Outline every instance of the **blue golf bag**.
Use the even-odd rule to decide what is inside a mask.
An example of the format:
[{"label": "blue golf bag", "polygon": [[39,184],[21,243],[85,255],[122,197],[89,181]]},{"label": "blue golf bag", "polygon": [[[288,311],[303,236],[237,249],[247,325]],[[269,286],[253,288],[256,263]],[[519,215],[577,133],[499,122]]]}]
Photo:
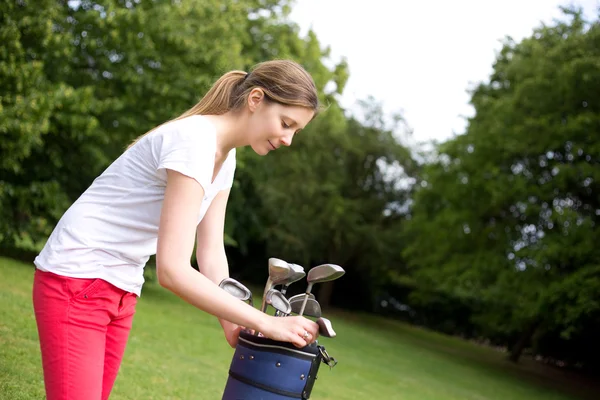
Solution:
[{"label": "blue golf bag", "polygon": [[298,348],[290,343],[276,341],[242,331],[229,369],[229,375],[223,395],[222,400],[270,400],[309,399],[321,362],[333,367],[337,361],[327,354],[324,347],[316,342],[303,348]]}]

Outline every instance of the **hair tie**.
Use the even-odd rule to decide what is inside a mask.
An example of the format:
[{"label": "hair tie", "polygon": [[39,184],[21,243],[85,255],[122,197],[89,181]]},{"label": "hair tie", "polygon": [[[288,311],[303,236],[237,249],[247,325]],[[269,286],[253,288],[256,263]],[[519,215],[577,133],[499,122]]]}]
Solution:
[{"label": "hair tie", "polygon": [[246,74],[243,79],[242,82],[243,82],[247,79],[250,74],[251,73],[246,73]]}]

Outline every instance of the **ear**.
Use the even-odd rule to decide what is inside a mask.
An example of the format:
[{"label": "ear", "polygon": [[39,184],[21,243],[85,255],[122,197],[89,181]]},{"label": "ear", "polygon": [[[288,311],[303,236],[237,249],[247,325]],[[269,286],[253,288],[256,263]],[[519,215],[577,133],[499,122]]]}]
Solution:
[{"label": "ear", "polygon": [[263,101],[265,97],[264,91],[260,88],[255,88],[251,90],[251,91],[248,95],[248,106],[250,111],[253,112],[257,110],[260,105]]}]

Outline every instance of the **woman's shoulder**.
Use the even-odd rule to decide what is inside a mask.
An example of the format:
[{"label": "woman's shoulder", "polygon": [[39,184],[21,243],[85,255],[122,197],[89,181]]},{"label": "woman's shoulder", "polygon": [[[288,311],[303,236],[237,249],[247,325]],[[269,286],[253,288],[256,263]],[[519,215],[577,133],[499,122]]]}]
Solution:
[{"label": "woman's shoulder", "polygon": [[188,135],[195,135],[199,133],[215,134],[215,130],[214,125],[205,117],[201,115],[195,115],[169,121],[163,124],[156,129],[158,134],[176,134],[185,136]]}]

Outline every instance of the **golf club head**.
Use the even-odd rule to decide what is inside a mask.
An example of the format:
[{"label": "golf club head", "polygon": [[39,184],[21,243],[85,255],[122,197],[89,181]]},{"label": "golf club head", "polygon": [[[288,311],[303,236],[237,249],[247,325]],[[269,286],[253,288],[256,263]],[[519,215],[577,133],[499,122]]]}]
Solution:
[{"label": "golf club head", "polygon": [[[300,299],[300,301],[304,301],[303,300],[306,295],[304,293],[300,293],[293,296],[292,296],[288,299],[290,303],[293,301],[297,301],[297,299]],[[310,293],[308,297],[310,298],[308,299],[315,299],[315,295],[312,293]]]},{"label": "golf club head", "polygon": [[316,320],[316,322],[319,327],[319,335],[322,336],[326,337],[331,338],[335,337],[336,335],[335,331],[333,330],[331,322],[326,318],[322,317],[321,317]]},{"label": "golf club head", "polygon": [[341,266],[333,264],[323,264],[315,267],[311,269],[308,273],[307,277],[307,281],[312,284],[317,283],[325,282],[334,280],[339,278],[345,274],[345,270]]},{"label": "golf club head", "polygon": [[269,290],[274,286],[286,281],[294,272],[291,266],[286,262],[280,259],[276,258],[269,258],[268,263],[268,267],[269,275],[263,291],[263,297],[261,307],[261,311],[265,312],[267,307],[266,300],[266,295]]},{"label": "golf club head", "polygon": [[297,264],[290,263],[289,265],[292,270],[292,272],[285,281],[281,282],[282,286],[281,291],[284,295],[291,284],[300,280],[306,276],[306,272],[305,272],[303,267]]},{"label": "golf club head", "polygon": [[235,297],[243,301],[248,301],[250,305],[253,305],[252,294],[250,290],[245,286],[238,281],[232,278],[225,278],[220,282],[219,286],[224,290]]},{"label": "golf club head", "polygon": [[341,266],[333,264],[322,264],[313,268],[308,272],[307,277],[308,286],[307,287],[303,304],[298,315],[302,316],[305,310],[305,308],[308,298],[309,293],[311,292],[312,288],[315,283],[319,283],[331,281],[337,279],[345,274],[344,270]]},{"label": "golf club head", "polygon": [[[305,296],[305,294],[296,294],[298,295],[291,296],[288,300],[290,303],[291,305],[292,301],[298,301],[302,302]],[[315,299],[315,298],[314,294],[310,293],[309,298]],[[284,286],[281,292],[283,293],[281,294],[285,294],[285,292],[286,286]],[[281,313],[277,312],[276,315],[277,316],[282,316]]]},{"label": "golf club head", "polygon": [[270,278],[274,285],[280,284],[288,279],[293,274],[294,270],[290,264],[280,259],[274,258],[269,258],[268,263],[269,278]]},{"label": "golf club head", "polygon": [[303,267],[297,264],[290,264],[290,266],[294,272],[286,282],[284,285],[288,286],[292,283],[296,282],[306,276],[306,273]]},{"label": "golf club head", "polygon": [[[313,298],[309,298],[306,304],[303,315],[306,316],[318,318],[322,315],[320,304]],[[304,298],[304,294],[303,297],[299,297],[294,300],[290,299],[291,313],[299,314],[303,304]]]},{"label": "golf club head", "polygon": [[279,291],[275,289],[270,289],[267,293],[265,297],[266,303],[272,306],[278,311],[283,314],[290,314],[291,310],[290,304],[287,298]]},{"label": "golf club head", "polygon": [[303,267],[298,264],[292,263],[290,263],[291,268],[298,273],[304,273],[305,276],[305,271]]}]

